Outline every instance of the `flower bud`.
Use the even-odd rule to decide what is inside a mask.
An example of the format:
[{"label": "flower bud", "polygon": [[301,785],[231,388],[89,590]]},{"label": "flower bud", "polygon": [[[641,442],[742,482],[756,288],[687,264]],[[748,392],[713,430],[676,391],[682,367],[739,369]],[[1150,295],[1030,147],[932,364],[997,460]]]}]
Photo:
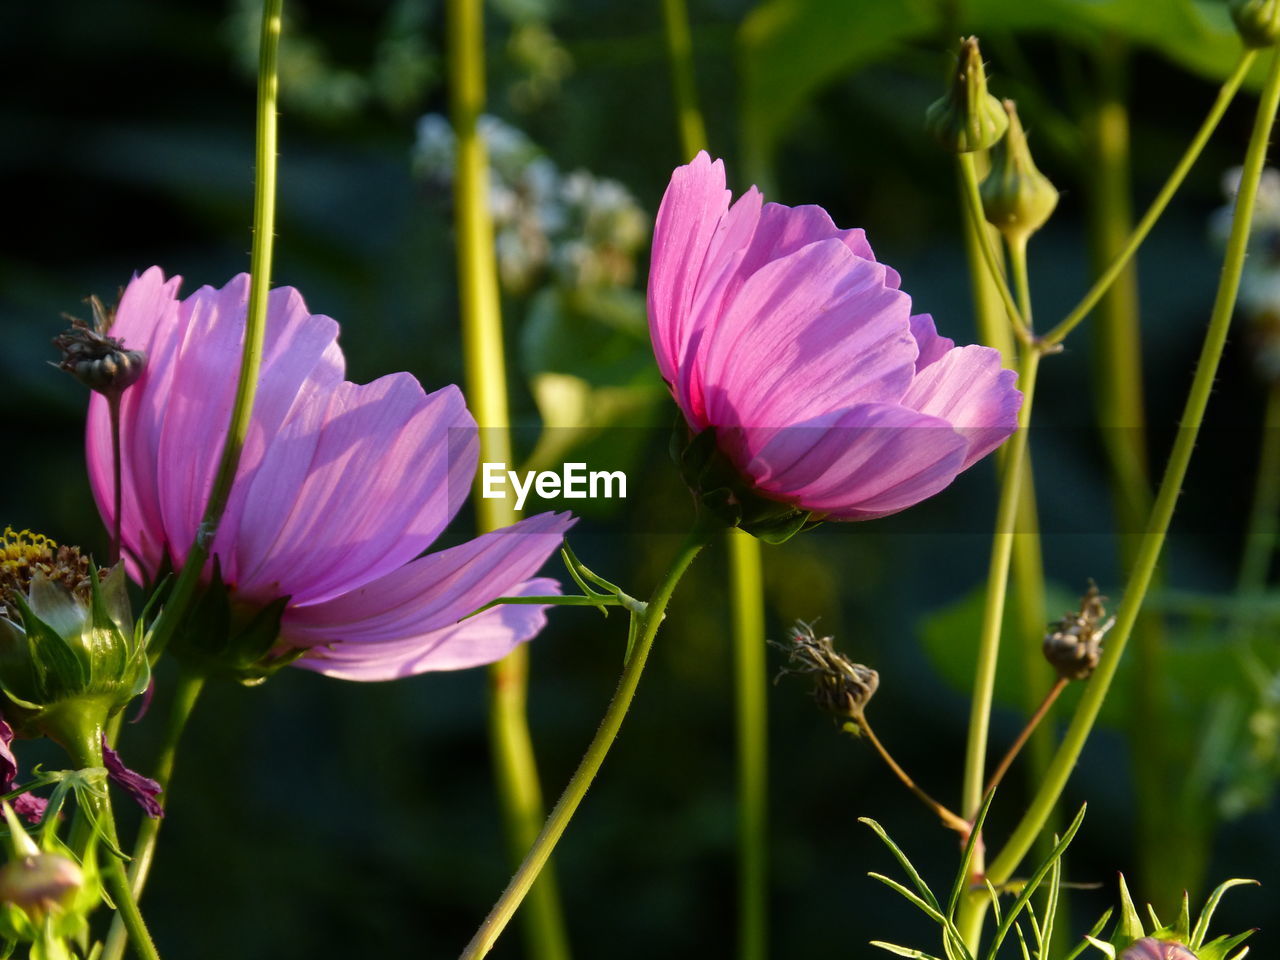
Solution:
[{"label": "flower bud", "polygon": [[976,36],[962,41],[951,86],[947,94],[929,106],[926,115],[926,129],[947,149],[957,154],[990,148],[1000,140],[1008,126],[1008,118],[999,101],[988,93],[985,72]]},{"label": "flower bud", "polygon": [[73,547],[60,547],[47,538],[7,529],[0,542],[0,654],[0,688],[7,699],[5,715],[27,733],[47,735],[64,746],[95,734],[108,718],[146,688],[150,676],[144,635],[133,623],[122,565],[118,564],[101,579],[96,568]]},{"label": "flower bud", "polygon": [[1059,194],[1055,187],[1035,166],[1013,100],[1004,100],[1002,106],[1008,117],[1008,131],[1003,140],[990,153],[991,169],[979,188],[986,219],[1004,234],[1010,242],[1023,242],[1046,223],[1057,205]]},{"label": "flower bud", "polygon": [[1231,0],[1230,7],[1231,15],[1246,46],[1254,48],[1263,48],[1275,45],[1280,39],[1280,0]]},{"label": "flower bud", "polygon": [[[93,847],[86,851],[83,864],[76,862],[66,847],[51,834],[44,837],[39,846],[26,831],[11,807],[5,802],[1,809],[9,832],[8,845],[12,858],[0,868],[0,936],[9,941],[33,943],[47,937],[78,937],[86,931],[88,915],[102,898],[101,889]],[[31,956],[48,956],[33,946]]]},{"label": "flower bud", "polygon": [[1143,937],[1132,944],[1120,954],[1119,960],[1197,960],[1195,954],[1183,944],[1173,941],[1158,940],[1152,937]]},{"label": "flower bud", "polygon": [[143,351],[126,349],[122,341],[106,334],[114,317],[96,296],[89,299],[95,318],[93,327],[74,317],[69,317],[72,327],[52,340],[62,353],[62,358],[55,366],[72,374],[86,386],[105,395],[117,395],[137,380],[145,368],[146,356]]}]

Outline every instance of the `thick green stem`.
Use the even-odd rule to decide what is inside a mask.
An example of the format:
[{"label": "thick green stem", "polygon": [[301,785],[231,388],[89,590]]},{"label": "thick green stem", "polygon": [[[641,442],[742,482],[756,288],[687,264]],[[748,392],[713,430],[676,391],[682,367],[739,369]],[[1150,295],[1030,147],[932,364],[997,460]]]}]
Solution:
[{"label": "thick green stem", "polygon": [[739,817],[738,830],[739,860],[739,926],[738,955],[741,960],[763,960],[767,955],[767,827],[768,807],[767,774],[768,747],[766,653],[761,552],[758,540],[735,528],[727,533],[735,658]]},{"label": "thick green stem", "polygon": [[1257,51],[1245,50],[1233,72],[1223,84],[1207,117],[1168,179],[1128,239],[1119,255],[1115,258],[1076,307],[1055,327],[1043,337],[1045,343],[1051,345],[1059,343],[1080,323],[1085,319],[1122,273],[1179,188],[1222,118],[1253,63]]},{"label": "thick green stem", "polygon": [[681,144],[685,161],[691,159],[697,152],[706,148],[707,137],[702,113],[698,105],[691,35],[685,0],[663,0],[663,12],[666,38],[671,69],[673,91],[676,104]]},{"label": "thick green stem", "polygon": [[[512,464],[504,343],[491,214],[488,205],[489,171],[487,148],[476,127],[485,105],[484,6],[481,0],[450,0],[447,6],[450,106],[457,147],[455,186],[457,254],[466,390],[469,406],[479,426],[480,462]],[[498,795],[513,861],[517,862],[534,841],[543,818],[543,802],[527,715],[528,649],[522,645],[489,669],[489,731]],[[565,960],[570,952],[554,875],[548,870],[531,894],[523,919],[527,953],[538,960]],[[476,497],[475,502],[480,531],[497,529],[515,522],[517,515],[509,499]]]},{"label": "thick green stem", "polygon": [[[1177,436],[1140,547],[1106,651],[1084,691],[1068,729],[1037,794],[1011,836],[986,873],[996,886],[1007,881],[1022,861],[1052,811],[1082,751],[1113,680],[1155,572],[1194,449],[1226,341],[1241,276],[1253,214],[1253,208],[1280,97],[1280,52],[1273,56],[1248,147],[1219,286],[1206,335]],[[979,935],[988,897],[966,897],[960,916],[961,931],[971,943]]]},{"label": "thick green stem", "polygon": [[591,785],[618,733],[634,696],[655,636],[675,587],[693,560],[709,540],[714,530],[700,523],[686,540],[641,613],[635,643],[604,716],[580,763],[524,860],[472,939],[460,954],[460,960],[475,960],[488,954],[531,888]]},{"label": "thick green stem", "polygon": [[1245,600],[1255,600],[1265,591],[1277,546],[1277,515],[1280,511],[1280,380],[1269,385],[1260,444],[1260,455],[1255,489],[1237,587],[1239,596]]},{"label": "thick green stem", "polygon": [[283,0],[264,0],[261,31],[258,82],[255,167],[256,175],[248,309],[237,390],[219,465],[198,532],[151,636],[149,654],[153,663],[158,659],[192,600],[230,494],[249,428],[262,360],[274,241],[277,169],[278,57]]},{"label": "thick green stem", "polygon": [[[152,778],[159,784],[167,807],[169,790],[177,755],[177,750],[189,719],[205,683],[204,675],[182,665],[173,688],[173,699],[160,753]],[[134,898],[140,899],[148,879],[154,856],[162,819],[146,817],[141,822],[128,872],[128,878]],[[123,955],[126,933],[122,917],[117,917],[112,925],[101,960],[119,960]]]},{"label": "thick green stem", "polygon": [[[1015,522],[1020,502],[1022,477],[1026,463],[1028,431],[1041,352],[1031,347],[1023,347],[1018,383],[1023,395],[1018,428],[1009,444],[1001,477],[1001,486],[988,572],[986,596],[981,627],[964,771],[962,815],[970,819],[977,814],[982,801],[990,717],[1013,544],[1016,537]],[[981,863],[975,863],[975,870],[981,871]]]},{"label": "thick green stem", "polygon": [[960,153],[958,157],[961,180],[961,193],[966,216],[970,225],[970,237],[986,265],[991,282],[997,293],[1018,338],[1025,343],[1031,340],[1031,332],[1028,323],[1016,305],[998,258],[998,250],[992,242],[983,211],[979,189],[977,162],[973,153]]},{"label": "thick green stem", "polygon": [[[100,853],[101,869],[105,886],[116,906],[117,916],[127,932],[128,940],[137,955],[144,960],[159,960],[159,954],[139,910],[128,880],[123,863],[109,849]],[[102,745],[103,729],[95,724],[88,724],[81,734],[62,743],[74,763],[80,769],[96,768],[105,770]],[[90,792],[80,795],[89,805],[89,811],[84,811],[94,819],[111,847],[119,847],[108,784],[104,773],[100,792]],[[83,856],[83,848],[76,851]]]}]

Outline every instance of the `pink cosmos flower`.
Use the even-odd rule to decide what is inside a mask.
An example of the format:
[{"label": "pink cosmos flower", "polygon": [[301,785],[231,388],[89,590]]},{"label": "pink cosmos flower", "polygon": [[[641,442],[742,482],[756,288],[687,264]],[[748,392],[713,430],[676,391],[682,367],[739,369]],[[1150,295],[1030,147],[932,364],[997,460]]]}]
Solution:
[{"label": "pink cosmos flower", "polygon": [[998,351],[978,345],[960,347],[938,334],[930,315],[911,315],[911,298],[899,289],[899,274],[876,261],[862,229],[839,230],[821,207],[766,204],[754,187],[731,206],[722,163],[703,153],[673,173],[656,221],[648,296],[651,336],[660,370],[694,434],[714,427],[718,448],[763,496],[833,520],[869,519],[900,511],[942,490],[962,471],[1003,442],[1016,428],[1021,399],[1013,372],[1002,368]]},{"label": "pink cosmos flower", "polygon": [[[459,623],[459,619],[501,595],[558,593],[556,581],[533,578],[574,520],[567,514],[543,514],[445,550],[420,556],[441,533],[466,498],[477,464],[477,431],[459,390],[451,385],[428,395],[411,375],[397,372],[365,385],[346,381],[336,322],[309,312],[296,289],[280,288],[270,292],[263,363],[249,433],[227,508],[211,549],[235,610],[250,611],[287,596],[275,653],[306,649],[297,665],[335,677],[376,680],[492,662],[537,633],[546,621],[542,606],[504,605]],[[145,372],[122,396],[122,545],[131,576],[152,580],[165,564],[181,567],[197,531],[215,474],[234,397],[247,307],[248,275],[238,276],[220,290],[204,286],[181,302],[175,296],[181,279],[152,268],[128,284],[110,333],[149,357]],[[95,393],[88,412],[87,453],[91,486],[105,522],[112,525],[113,483],[109,416],[106,399]]]}]

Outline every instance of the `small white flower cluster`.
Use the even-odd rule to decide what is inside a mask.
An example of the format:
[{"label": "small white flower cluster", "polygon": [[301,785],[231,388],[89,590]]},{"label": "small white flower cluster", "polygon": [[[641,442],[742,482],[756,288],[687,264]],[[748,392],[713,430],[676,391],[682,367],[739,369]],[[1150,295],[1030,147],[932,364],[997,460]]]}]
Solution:
[{"label": "small white flower cluster", "polygon": [[[1280,170],[1268,168],[1263,171],[1255,201],[1253,219],[1239,294],[1239,307],[1251,324],[1258,372],[1266,380],[1280,380]],[[1232,224],[1234,203],[1242,173],[1238,166],[1223,174],[1222,189],[1229,203],[1212,214],[1210,222],[1211,234],[1219,244],[1225,245]]]},{"label": "small white flower cluster", "polygon": [[[533,291],[547,274],[555,284],[573,289],[629,286],[634,279],[636,255],[648,238],[648,218],[621,183],[580,170],[565,174],[520,130],[487,114],[477,124],[488,149],[490,170],[490,203],[501,284],[509,293],[522,294]],[[429,113],[419,121],[414,156],[415,171],[426,180],[445,188],[452,184],[455,164],[455,136],[446,117]]]}]

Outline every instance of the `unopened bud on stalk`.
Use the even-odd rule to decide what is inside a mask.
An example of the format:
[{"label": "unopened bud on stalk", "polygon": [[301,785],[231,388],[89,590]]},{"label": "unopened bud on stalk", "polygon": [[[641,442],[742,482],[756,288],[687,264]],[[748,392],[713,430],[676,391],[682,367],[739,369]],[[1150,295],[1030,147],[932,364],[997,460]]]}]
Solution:
[{"label": "unopened bud on stalk", "polygon": [[1280,0],[1231,0],[1230,7],[1231,15],[1246,46],[1254,48],[1263,48],[1275,45],[1280,39]]},{"label": "unopened bud on stalk", "polygon": [[1114,623],[1114,618],[1107,618],[1104,603],[1106,598],[1101,596],[1095,584],[1091,582],[1078,611],[1068,612],[1051,629],[1043,640],[1043,653],[1060,677],[1067,680],[1079,680],[1088,678],[1097,666],[1101,655],[1103,638]]},{"label": "unopened bud on stalk", "polygon": [[31,957],[61,957],[62,953],[42,952],[38,947],[49,940],[80,937],[87,929],[87,917],[101,898],[101,889],[92,847],[86,855],[82,866],[56,838],[46,835],[39,846],[26,831],[10,806],[5,802],[1,809],[9,831],[8,844],[10,859],[0,869],[0,936],[9,941],[9,949],[17,942],[32,943]]},{"label": "unopened bud on stalk", "polygon": [[1145,937],[1136,941],[1121,953],[1119,960],[1197,960],[1194,954],[1183,944],[1176,942],[1158,940],[1152,937]]},{"label": "unopened bud on stalk", "polygon": [[113,319],[113,313],[95,296],[88,298],[95,318],[92,326],[75,317],[68,317],[72,326],[52,340],[63,354],[62,358],[55,366],[72,374],[86,386],[105,395],[118,394],[131,385],[141,376],[146,364],[146,355],[143,351],[126,349],[122,341],[107,334]]},{"label": "unopened bud on stalk", "polygon": [[944,148],[956,153],[966,153],[990,148],[998,142],[1008,128],[1008,119],[999,101],[988,93],[986,77],[977,38],[970,37],[962,41],[949,92],[929,107],[926,114],[926,127]]},{"label": "unopened bud on stalk", "polygon": [[1008,117],[1007,135],[990,151],[991,167],[979,190],[986,219],[1004,234],[1011,243],[1023,242],[1046,223],[1056,207],[1059,195],[1055,187],[1035,166],[1013,100],[1004,100],[1002,106]]}]

